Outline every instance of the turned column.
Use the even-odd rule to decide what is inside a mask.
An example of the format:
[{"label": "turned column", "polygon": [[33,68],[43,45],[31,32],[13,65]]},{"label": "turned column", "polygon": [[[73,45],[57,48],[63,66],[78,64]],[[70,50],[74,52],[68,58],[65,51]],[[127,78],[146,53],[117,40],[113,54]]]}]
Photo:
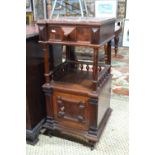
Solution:
[{"label": "turned column", "polygon": [[111,65],[111,39],[107,44],[107,64]]},{"label": "turned column", "polygon": [[118,50],[119,37],[118,33],[117,35],[116,33],[114,38],[115,46],[115,58],[117,56]]},{"label": "turned column", "polygon": [[[107,44],[107,54],[106,52],[107,56],[106,54],[107,60],[107,64],[110,65],[111,65],[111,39]],[[111,66],[108,72],[110,73],[111,71]]]},{"label": "turned column", "polygon": [[93,53],[94,51],[93,55],[94,53],[93,58],[93,91],[96,91],[97,90],[97,86],[98,72],[98,48],[94,48],[94,49]]},{"label": "turned column", "polygon": [[44,56],[44,71],[45,81],[46,83],[50,83],[50,79],[49,66],[49,49],[47,44],[43,43],[42,46],[43,46]]}]

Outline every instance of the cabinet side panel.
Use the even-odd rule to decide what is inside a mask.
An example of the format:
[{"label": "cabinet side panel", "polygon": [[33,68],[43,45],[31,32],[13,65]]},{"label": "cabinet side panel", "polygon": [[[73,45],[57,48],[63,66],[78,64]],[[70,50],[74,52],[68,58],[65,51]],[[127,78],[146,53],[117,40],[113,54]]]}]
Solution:
[{"label": "cabinet side panel", "polygon": [[[34,36],[36,37],[31,37],[26,39],[26,89],[27,105],[28,103],[27,110],[28,110],[27,117],[28,118],[30,119],[31,127],[32,128],[36,126],[43,118],[45,118],[46,113],[45,110],[45,98],[41,87],[44,82],[44,70],[43,57],[43,53],[41,47],[41,46],[38,42],[38,36]],[[29,115],[31,116],[28,116]]]},{"label": "cabinet side panel", "polygon": [[103,86],[102,90],[99,96],[98,107],[98,114],[97,125],[99,126],[101,121],[102,121],[103,118],[107,110],[110,106],[110,102],[111,90],[111,74],[110,77],[106,80],[104,85]]},{"label": "cabinet side panel", "polygon": [[115,27],[115,22],[110,22],[112,23],[102,25],[100,28],[100,43],[104,42],[105,40],[113,36],[114,35]]}]

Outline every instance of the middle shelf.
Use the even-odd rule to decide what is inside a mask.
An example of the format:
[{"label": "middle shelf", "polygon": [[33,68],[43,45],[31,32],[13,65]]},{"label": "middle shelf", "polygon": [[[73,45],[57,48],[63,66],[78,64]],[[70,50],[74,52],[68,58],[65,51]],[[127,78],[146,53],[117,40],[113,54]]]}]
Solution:
[{"label": "middle shelf", "polygon": [[58,66],[52,71],[51,72],[51,86],[55,88],[55,87],[59,87],[67,89],[72,89],[84,91],[92,91],[93,85],[94,82],[97,83],[97,87],[99,88],[102,87],[103,84],[107,76],[109,75],[110,65],[107,65],[103,63],[98,62],[98,70],[97,75],[98,73],[98,77],[97,81],[95,81],[93,79],[93,64],[92,62],[80,61],[72,61],[68,60],[70,61],[66,61]]}]

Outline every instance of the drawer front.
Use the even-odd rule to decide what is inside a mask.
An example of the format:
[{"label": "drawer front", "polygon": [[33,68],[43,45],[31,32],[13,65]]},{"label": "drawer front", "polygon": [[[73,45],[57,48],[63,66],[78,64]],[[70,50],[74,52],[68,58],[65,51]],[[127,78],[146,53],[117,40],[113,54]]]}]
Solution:
[{"label": "drawer front", "polygon": [[61,124],[68,127],[80,129],[87,129],[88,127],[88,112],[87,97],[82,96],[74,95],[58,92],[54,92],[53,99],[54,107],[54,111],[55,119]]},{"label": "drawer front", "polygon": [[76,27],[72,26],[49,26],[48,32],[49,36],[49,40],[54,41],[76,41]]},{"label": "drawer front", "polygon": [[77,41],[86,42],[90,42],[91,38],[91,32],[89,27],[79,27],[81,26],[77,27]]},{"label": "drawer front", "polygon": [[63,39],[63,32],[61,28],[62,27],[54,26],[50,26],[48,30],[49,38],[49,40],[56,41],[62,41]]}]

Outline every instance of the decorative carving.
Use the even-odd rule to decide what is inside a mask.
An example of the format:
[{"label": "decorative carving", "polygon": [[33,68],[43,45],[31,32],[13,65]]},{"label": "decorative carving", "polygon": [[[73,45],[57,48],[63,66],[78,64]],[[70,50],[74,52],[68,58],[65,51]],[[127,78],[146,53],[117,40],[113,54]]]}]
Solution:
[{"label": "decorative carving", "polygon": [[40,27],[39,25],[39,30],[40,32],[44,30],[45,28],[44,24],[43,26],[42,24]]},{"label": "decorative carving", "polygon": [[61,28],[64,33],[64,35],[67,39],[68,37],[75,29],[75,27],[61,27]]},{"label": "decorative carving", "polygon": [[41,25],[37,26],[39,27],[39,40],[41,40],[45,41],[46,40],[46,36],[45,29],[46,28],[45,25]]},{"label": "decorative carving", "polygon": [[98,28],[92,28],[92,33],[91,40],[92,38],[91,42],[92,44],[96,44],[99,43],[99,37],[98,39],[100,29]]},{"label": "decorative carving", "polygon": [[[83,101],[72,100],[68,98],[60,97],[62,96],[58,96],[57,95],[56,100],[58,107],[58,117],[59,117],[70,120],[74,121],[83,122],[84,124],[85,120],[84,113],[85,109],[85,105]],[[76,109],[76,112],[75,110],[73,115],[72,110],[72,109]]]}]

